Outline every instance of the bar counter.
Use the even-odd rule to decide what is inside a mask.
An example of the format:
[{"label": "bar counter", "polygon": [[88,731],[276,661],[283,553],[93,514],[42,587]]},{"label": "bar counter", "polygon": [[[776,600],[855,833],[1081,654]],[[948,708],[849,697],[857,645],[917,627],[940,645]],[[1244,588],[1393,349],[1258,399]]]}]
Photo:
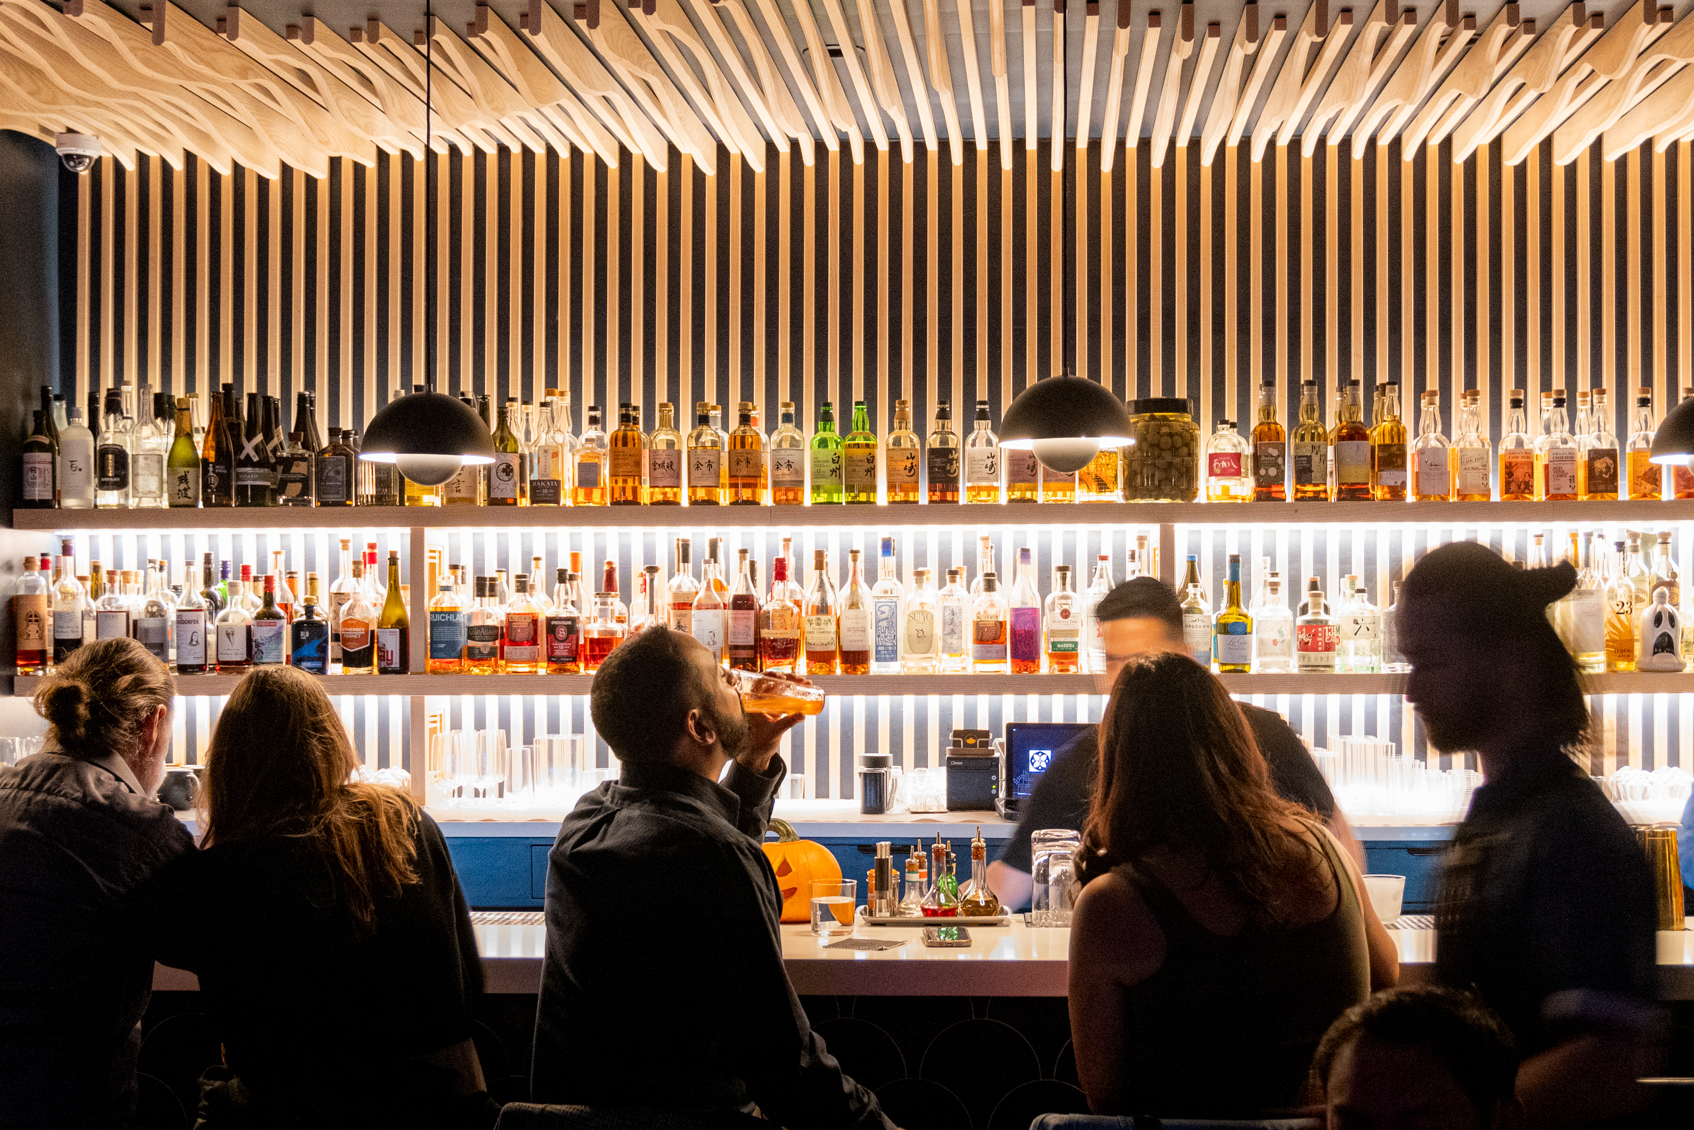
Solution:
[{"label": "bar counter", "polygon": [[[806,923],[781,926],[785,965],[796,992],[803,996],[894,996],[1064,997],[1067,992],[1069,929],[1031,928],[1019,921],[1007,927],[972,927],[970,948],[925,948],[917,927],[872,927],[859,924],[855,938],[904,938],[903,946],[883,951],[828,950]],[[539,991],[545,931],[534,911],[501,915],[478,914],[475,930],[484,965],[487,992],[499,994],[533,994]],[[1657,932],[1658,998],[1667,1001],[1694,1000],[1694,929]],[[1436,933],[1431,929],[1390,929],[1400,954],[1403,985],[1420,983],[1432,977]],[[197,991],[197,978],[183,971],[156,966],[154,988],[160,991]],[[949,924],[970,925],[958,918]]]}]

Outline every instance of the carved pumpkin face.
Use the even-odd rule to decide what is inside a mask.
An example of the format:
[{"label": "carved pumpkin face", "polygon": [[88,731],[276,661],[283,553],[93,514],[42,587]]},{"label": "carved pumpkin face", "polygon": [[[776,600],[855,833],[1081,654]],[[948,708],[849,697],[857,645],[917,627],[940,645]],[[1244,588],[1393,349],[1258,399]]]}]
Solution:
[{"label": "carved pumpkin face", "polygon": [[761,845],[777,878],[783,901],[780,921],[784,923],[808,922],[810,918],[810,885],[813,880],[839,880],[843,877],[839,863],[826,847],[812,841],[799,840],[790,826],[780,821],[771,821],[772,828],[783,838]]}]

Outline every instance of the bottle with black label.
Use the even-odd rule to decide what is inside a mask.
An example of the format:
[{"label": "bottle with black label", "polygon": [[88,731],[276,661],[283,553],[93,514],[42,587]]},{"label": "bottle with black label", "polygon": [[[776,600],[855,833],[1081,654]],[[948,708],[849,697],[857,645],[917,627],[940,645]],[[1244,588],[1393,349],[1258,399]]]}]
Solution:
[{"label": "bottle with black label", "polygon": [[327,675],[329,670],[329,624],[318,608],[315,594],[308,593],[302,600],[301,611],[289,628],[291,663],[302,670],[315,675]]},{"label": "bottle with black label", "polygon": [[279,503],[284,506],[307,507],[314,505],[314,467],[316,460],[312,451],[307,447],[304,434],[298,430],[291,432],[282,453],[279,474]]},{"label": "bottle with black label", "polygon": [[235,502],[238,507],[265,507],[273,504],[272,485],[273,466],[265,440],[263,404],[261,394],[251,391],[247,396],[245,429],[237,452],[234,475]]},{"label": "bottle with black label", "polygon": [[130,483],[131,428],[125,417],[123,399],[119,389],[111,388],[105,394],[104,417],[96,451],[96,503],[100,508],[126,508],[132,505]]},{"label": "bottle with black label", "polygon": [[354,454],[346,441],[344,430],[331,427],[329,431],[330,441],[320,451],[314,467],[316,504],[321,507],[327,506],[344,507],[352,505],[353,463]]},{"label": "bottle with black label", "polygon": [[262,425],[267,454],[271,466],[269,483],[271,494],[271,505],[277,505],[280,500],[280,480],[282,457],[285,445],[285,437],[282,430],[280,406],[280,398],[266,395],[263,400]]}]

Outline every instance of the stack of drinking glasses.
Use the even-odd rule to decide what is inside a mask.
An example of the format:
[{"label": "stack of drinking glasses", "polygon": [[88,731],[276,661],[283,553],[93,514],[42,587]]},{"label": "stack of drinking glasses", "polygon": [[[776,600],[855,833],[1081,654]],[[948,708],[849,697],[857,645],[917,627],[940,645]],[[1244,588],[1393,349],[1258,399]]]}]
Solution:
[{"label": "stack of drinking glasses", "polygon": [[618,770],[583,767],[585,739],[578,735],[536,737],[531,744],[511,747],[503,729],[444,731],[431,737],[429,753],[433,803],[446,807],[567,808],[585,792],[616,775]]},{"label": "stack of drinking glasses", "polygon": [[1037,927],[1070,927],[1073,904],[1080,889],[1075,872],[1075,855],[1081,844],[1080,832],[1069,829],[1037,829],[1032,834],[1033,883],[1030,924]]},{"label": "stack of drinking glasses", "polygon": [[1410,756],[1397,756],[1395,743],[1371,737],[1344,737],[1336,739],[1334,750],[1313,749],[1312,754],[1342,809],[1350,816],[1394,816],[1441,823],[1460,820],[1468,808],[1472,792],[1482,782],[1480,773],[1460,767],[1443,771]]}]

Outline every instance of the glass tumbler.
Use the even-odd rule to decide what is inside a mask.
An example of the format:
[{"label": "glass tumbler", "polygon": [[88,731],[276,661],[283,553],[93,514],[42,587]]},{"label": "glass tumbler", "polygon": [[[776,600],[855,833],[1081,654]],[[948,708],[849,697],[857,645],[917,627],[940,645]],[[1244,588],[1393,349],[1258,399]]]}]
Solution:
[{"label": "glass tumbler", "polygon": [[853,933],[856,908],[856,879],[812,880],[810,890],[810,908],[811,930],[814,936],[829,938],[849,936]]},{"label": "glass tumbler", "polygon": [[1070,829],[1037,829],[1032,834],[1033,885],[1031,911],[1031,925],[1039,927],[1069,927],[1077,888],[1074,864],[1075,855],[1081,844],[1080,833]]}]

